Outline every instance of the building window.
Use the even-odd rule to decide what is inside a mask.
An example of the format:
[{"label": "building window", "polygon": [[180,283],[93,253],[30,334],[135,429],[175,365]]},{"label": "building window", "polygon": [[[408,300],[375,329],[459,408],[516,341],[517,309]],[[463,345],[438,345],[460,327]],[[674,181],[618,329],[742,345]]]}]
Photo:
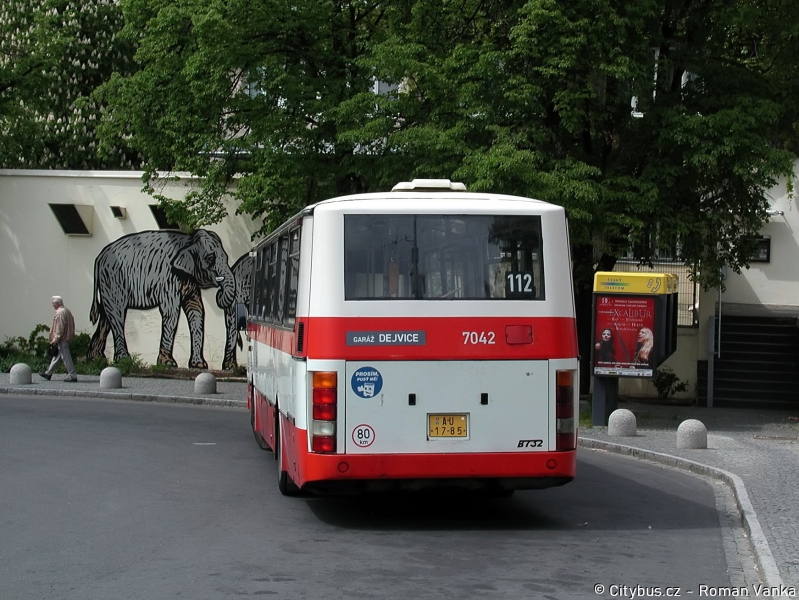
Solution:
[{"label": "building window", "polygon": [[158,205],[148,205],[158,225],[159,229],[166,230],[180,230],[179,224],[170,221],[163,208]]},{"label": "building window", "polygon": [[73,204],[49,204],[49,206],[65,234],[73,236],[91,236],[92,220],[92,207],[87,205],[81,206],[77,206]]},{"label": "building window", "polygon": [[767,237],[762,237],[757,240],[755,250],[750,257],[750,262],[759,262],[770,263],[770,258],[771,238]]}]

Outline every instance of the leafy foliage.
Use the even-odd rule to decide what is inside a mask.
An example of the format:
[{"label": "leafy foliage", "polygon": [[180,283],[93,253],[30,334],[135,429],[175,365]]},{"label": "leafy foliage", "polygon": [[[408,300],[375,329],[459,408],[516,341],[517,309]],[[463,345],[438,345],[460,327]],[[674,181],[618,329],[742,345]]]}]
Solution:
[{"label": "leafy foliage", "polygon": [[[723,285],[723,266],[737,272],[746,266],[770,205],[766,193],[782,175],[790,182],[799,131],[799,12],[782,0],[572,0],[470,0],[435,2],[428,0],[301,0],[294,2],[235,0],[120,0],[125,19],[124,39],[137,46],[137,73],[115,75],[98,96],[109,107],[100,130],[105,140],[127,139],[146,158],[147,183],[173,219],[192,229],[223,219],[228,193],[233,195],[239,211],[263,220],[263,234],[305,205],[332,196],[389,189],[396,182],[419,177],[445,177],[465,182],[470,189],[534,197],[565,206],[569,215],[581,355],[590,355],[591,284],[594,271],[612,269],[618,257],[631,253],[642,262],[650,261],[661,247],[675,248],[705,287]],[[181,171],[201,176],[200,183],[183,202],[159,196],[162,175]],[[582,390],[587,390],[589,370],[583,370]]]},{"label": "leafy foliage", "polygon": [[11,367],[18,363],[28,364],[33,369],[43,370],[49,365],[50,359],[48,355],[49,339],[45,334],[49,332],[49,326],[42,324],[38,324],[27,337],[19,336],[7,339],[4,343],[0,344],[0,372],[10,372]]},{"label": "leafy foliage", "polygon": [[[10,372],[11,367],[18,363],[24,363],[29,365],[34,373],[46,370],[52,359],[48,356],[49,339],[45,334],[51,329],[46,325],[39,323],[27,337],[20,336],[7,339],[0,347],[0,372]],[[85,359],[90,344],[91,338],[88,333],[77,333],[70,343],[70,351],[77,373],[87,375],[98,375],[105,367],[109,366],[108,361],[104,358],[89,361]],[[135,357],[123,359],[113,365],[120,369],[123,375],[142,372],[145,368],[139,357]],[[58,372],[64,372],[63,362],[58,368]]]},{"label": "leafy foliage", "polygon": [[377,2],[335,2],[308,0],[288,4],[275,0],[255,3],[248,0],[190,0],[179,4],[154,0],[122,0],[125,17],[124,38],[138,46],[136,58],[142,68],[130,77],[113,76],[99,96],[111,107],[102,125],[105,139],[127,138],[145,157],[152,193],[160,193],[158,173],[184,171],[201,176],[204,183],[179,203],[160,196],[171,217],[192,229],[219,221],[225,213],[220,201],[235,182],[240,211],[265,219],[265,230],[276,225],[286,216],[318,198],[368,190],[385,182],[375,180],[374,159],[342,135],[342,103],[373,86],[370,73],[356,63],[380,32],[385,9]]},{"label": "leafy foliage", "polygon": [[652,381],[657,391],[658,399],[672,399],[676,393],[687,391],[687,382],[683,382],[669,367],[662,367],[657,370],[655,376]]},{"label": "leafy foliage", "polygon": [[[662,247],[675,248],[706,286],[723,285],[722,267],[745,268],[770,204],[765,192],[783,175],[791,182],[799,132],[799,12],[783,0],[573,0],[463,0],[459,2],[351,0],[180,0],[44,0],[15,0],[0,7],[0,167],[131,168],[143,164],[147,189],[160,200],[171,218],[191,230],[221,221],[231,194],[240,212],[263,219],[263,234],[307,204],[336,195],[389,189],[395,182],[416,177],[446,177],[466,182],[469,188],[535,197],[565,206],[570,220],[581,332],[589,321],[592,272],[611,269],[617,257],[631,252],[645,263]],[[183,201],[161,195],[164,180],[184,171],[201,178]],[[585,356],[590,336],[580,336]]]},{"label": "leafy foliage", "polygon": [[[795,68],[786,64],[775,73],[777,57],[755,48],[764,35],[774,43],[780,31],[794,31],[798,20],[787,12],[785,24],[754,30],[745,17],[749,2],[724,5],[712,3],[614,2],[536,0],[522,3],[476,3],[463,13],[445,4],[438,10],[420,12],[418,3],[408,3],[391,34],[368,58],[378,77],[410,88],[396,95],[402,120],[384,132],[405,155],[426,156],[420,163],[430,176],[451,173],[474,189],[500,191],[546,199],[568,208],[574,243],[591,247],[591,262],[584,260],[579,278],[589,283],[591,271],[604,255],[610,265],[621,254],[633,249],[643,261],[654,256],[653,233],[661,244],[671,246],[679,242],[683,258],[700,270],[706,283],[717,284],[720,267],[726,264],[737,270],[747,264],[751,239],[759,231],[769,205],[764,192],[782,175],[790,174],[793,155],[783,144],[796,136],[784,121],[795,116],[795,105],[785,94],[797,84]],[[785,10],[781,3],[759,3],[763,11]],[[642,118],[632,117],[630,109],[633,96]],[[409,61],[408,48],[417,48]]]},{"label": "leafy foliage", "polygon": [[707,285],[720,284],[720,267],[746,267],[753,238],[767,217],[766,191],[781,176],[790,174],[796,140],[799,22],[796,12],[780,0],[738,0],[732,3],[643,1],[466,0],[460,3],[401,0],[397,2],[305,0],[289,5],[273,0],[256,4],[247,0],[122,0],[125,41],[137,47],[138,72],[115,75],[99,96],[111,106],[101,127],[106,140],[126,138],[145,156],[150,190],[158,195],[159,173],[188,171],[204,178],[183,203],[162,198],[173,218],[192,228],[215,223],[225,215],[223,200],[232,188],[240,211],[263,219],[267,231],[304,205],[334,195],[383,189],[411,177],[448,177],[466,182],[469,188],[538,197],[565,206],[569,212],[578,282],[586,286],[595,268],[610,268],[617,257],[631,250],[644,262],[662,245],[675,246]]},{"label": "leafy foliage", "polygon": [[27,338],[20,336],[8,339],[0,347],[0,357],[4,358],[8,356],[15,355],[37,358],[48,357],[49,339],[45,334],[50,332],[49,326],[42,324],[38,324],[31,332]]},{"label": "leafy foliage", "polygon": [[87,356],[92,337],[86,333],[77,333],[70,342],[70,354],[79,357],[83,357]]},{"label": "leafy foliage", "polygon": [[105,108],[92,97],[92,92],[115,72],[128,75],[133,67],[133,46],[117,37],[122,25],[122,12],[115,0],[14,0],[0,5],[0,138],[0,168],[124,169],[138,167],[139,158],[122,139],[110,140],[100,153],[95,132]]}]

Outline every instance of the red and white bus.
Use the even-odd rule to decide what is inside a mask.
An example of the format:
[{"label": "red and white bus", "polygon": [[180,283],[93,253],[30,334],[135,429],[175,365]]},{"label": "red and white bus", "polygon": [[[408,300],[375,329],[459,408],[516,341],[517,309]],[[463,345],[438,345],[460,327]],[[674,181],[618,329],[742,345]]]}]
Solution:
[{"label": "red and white bus", "polygon": [[465,185],[444,180],[416,180],[396,185],[393,191],[333,198],[308,207],[273,232],[251,252],[254,266],[248,320],[248,404],[256,440],[276,457],[280,492],[288,495],[299,492],[332,493],[451,486],[508,494],[517,489],[541,488],[567,483],[575,477],[578,355],[567,221],[563,208],[533,199],[465,191]]}]

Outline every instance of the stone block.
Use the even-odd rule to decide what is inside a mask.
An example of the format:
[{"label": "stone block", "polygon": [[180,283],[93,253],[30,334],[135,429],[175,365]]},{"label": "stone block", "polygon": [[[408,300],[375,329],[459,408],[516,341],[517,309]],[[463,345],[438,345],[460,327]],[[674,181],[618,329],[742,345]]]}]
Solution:
[{"label": "stone block", "polygon": [[32,372],[30,366],[24,363],[17,363],[10,368],[10,378],[9,383],[12,385],[24,385],[32,383]]},{"label": "stone block", "polygon": [[122,376],[121,371],[117,368],[109,366],[102,370],[100,376],[100,387],[103,389],[118,389],[122,387]]},{"label": "stone block", "polygon": [[616,409],[610,414],[608,422],[608,435],[612,436],[629,437],[637,435],[637,427],[635,415],[629,409]]},{"label": "stone block", "polygon": [[677,448],[684,449],[707,449],[707,430],[705,426],[701,421],[694,419],[687,419],[678,426],[677,433]]},{"label": "stone block", "polygon": [[198,375],[195,380],[194,391],[195,394],[213,394],[217,393],[217,384],[215,376],[212,373],[204,372]]}]

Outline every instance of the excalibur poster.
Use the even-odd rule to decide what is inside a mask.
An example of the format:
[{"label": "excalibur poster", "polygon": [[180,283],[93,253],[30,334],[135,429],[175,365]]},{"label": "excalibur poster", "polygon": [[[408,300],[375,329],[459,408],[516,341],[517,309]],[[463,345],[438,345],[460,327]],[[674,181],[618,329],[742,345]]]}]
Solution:
[{"label": "excalibur poster", "polygon": [[621,295],[615,294],[606,295],[598,294],[595,298],[595,327],[593,371],[595,375],[649,377],[653,377],[655,365],[655,347],[654,343],[655,321],[655,299],[650,296]]}]

